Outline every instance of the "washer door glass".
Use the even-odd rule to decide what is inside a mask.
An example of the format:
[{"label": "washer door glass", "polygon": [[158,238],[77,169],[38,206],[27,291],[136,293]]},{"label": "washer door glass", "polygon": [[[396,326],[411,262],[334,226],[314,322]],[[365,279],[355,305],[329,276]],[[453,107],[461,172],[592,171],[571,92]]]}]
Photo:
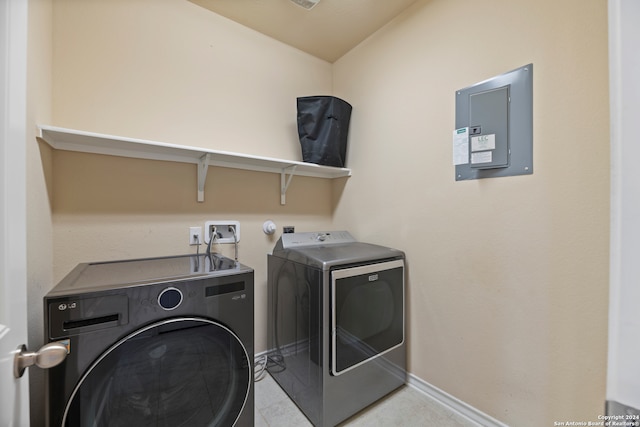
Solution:
[{"label": "washer door glass", "polygon": [[101,356],[83,376],[73,393],[65,411],[63,425],[68,426],[230,426],[234,424],[244,407],[250,388],[252,371],[246,350],[236,335],[221,324],[206,319],[190,318],[176,318],[154,323],[122,339]]}]

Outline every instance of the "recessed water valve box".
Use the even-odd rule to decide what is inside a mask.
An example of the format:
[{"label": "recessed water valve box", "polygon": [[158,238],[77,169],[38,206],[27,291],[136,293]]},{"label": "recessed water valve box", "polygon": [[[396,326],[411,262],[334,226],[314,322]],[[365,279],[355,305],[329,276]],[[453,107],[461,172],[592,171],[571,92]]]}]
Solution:
[{"label": "recessed water valve box", "polygon": [[456,181],[494,177],[533,174],[533,104],[532,100],[533,76],[533,63],[463,89],[456,91],[456,128],[453,133],[453,153]]},{"label": "recessed water valve box", "polygon": [[240,241],[240,226],[239,221],[225,220],[219,221],[209,221],[205,222],[205,232],[204,241],[208,244],[213,232],[215,234],[215,238],[212,244],[221,243],[219,244],[228,243],[235,243]]}]

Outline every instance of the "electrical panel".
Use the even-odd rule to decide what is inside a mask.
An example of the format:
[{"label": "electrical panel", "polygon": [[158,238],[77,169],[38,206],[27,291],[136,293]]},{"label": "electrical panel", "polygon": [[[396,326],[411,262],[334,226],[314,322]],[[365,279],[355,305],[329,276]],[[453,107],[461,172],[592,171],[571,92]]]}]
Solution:
[{"label": "electrical panel", "polygon": [[469,87],[456,91],[456,128],[453,133],[453,153],[456,181],[504,176],[533,174],[533,108],[532,99],[533,63],[520,68]]}]

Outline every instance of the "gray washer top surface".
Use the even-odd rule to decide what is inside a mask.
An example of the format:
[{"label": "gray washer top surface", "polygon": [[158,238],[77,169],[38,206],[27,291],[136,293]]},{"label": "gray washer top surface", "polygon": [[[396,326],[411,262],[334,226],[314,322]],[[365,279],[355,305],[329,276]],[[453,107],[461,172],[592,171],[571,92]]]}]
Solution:
[{"label": "gray washer top surface", "polygon": [[195,255],[185,255],[114,261],[82,263],[70,271],[46,296],[59,296],[71,293],[76,294],[168,282],[198,279],[202,278],[236,274],[253,271],[253,269],[221,255],[212,253],[209,257],[205,254]]}]

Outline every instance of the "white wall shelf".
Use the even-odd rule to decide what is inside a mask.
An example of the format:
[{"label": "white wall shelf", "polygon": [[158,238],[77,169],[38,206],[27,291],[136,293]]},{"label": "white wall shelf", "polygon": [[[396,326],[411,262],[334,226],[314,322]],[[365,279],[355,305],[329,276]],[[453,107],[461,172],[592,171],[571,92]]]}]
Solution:
[{"label": "white wall shelf", "polygon": [[286,204],[286,193],[293,176],[305,176],[329,179],[351,176],[351,169],[325,166],[309,163],[272,158],[172,144],[154,141],[123,137],[41,125],[39,129],[40,138],[47,143],[54,149],[135,158],[190,163],[197,165],[198,182],[197,184],[198,202],[204,202],[204,188],[208,167],[215,166],[255,171],[277,173],[281,176],[280,192],[282,205]]}]

